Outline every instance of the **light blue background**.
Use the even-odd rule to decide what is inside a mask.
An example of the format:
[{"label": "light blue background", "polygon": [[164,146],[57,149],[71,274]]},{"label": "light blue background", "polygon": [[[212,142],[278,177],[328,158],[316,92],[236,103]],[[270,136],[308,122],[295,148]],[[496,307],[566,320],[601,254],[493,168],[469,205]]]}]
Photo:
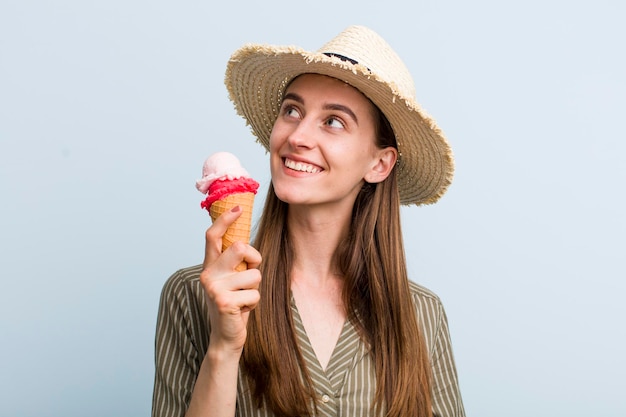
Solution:
[{"label": "light blue background", "polygon": [[453,186],[438,205],[402,210],[411,277],[439,294],[447,307],[467,416],[626,416],[625,374],[626,326],[625,292],[626,128],[625,5],[618,1],[396,1],[234,2],[138,0],[2,0],[0,14],[0,416],[148,416],[153,380],[153,337],[161,285],[175,269],[201,262],[208,215],[198,207],[202,196],[193,188],[205,157],[219,149],[234,152],[266,189],[268,179],[266,156],[228,100],[222,79],[228,55],[245,42],[294,44],[315,50],[351,23],[366,24],[380,33],[399,52],[416,79],[418,100],[445,131],[455,151],[457,170]]}]

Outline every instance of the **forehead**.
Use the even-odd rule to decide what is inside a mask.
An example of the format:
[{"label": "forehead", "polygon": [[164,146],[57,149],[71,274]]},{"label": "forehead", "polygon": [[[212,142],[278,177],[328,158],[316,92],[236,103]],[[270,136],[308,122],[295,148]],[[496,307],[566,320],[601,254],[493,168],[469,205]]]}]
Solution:
[{"label": "forehead", "polygon": [[304,99],[308,98],[318,98],[326,102],[334,102],[355,107],[354,110],[363,111],[368,112],[375,120],[377,112],[375,105],[362,93],[358,89],[343,81],[326,75],[305,73],[296,77],[290,82],[285,90],[283,97],[289,93],[295,93]]},{"label": "forehead", "polygon": [[369,102],[369,100],[357,89],[343,81],[326,75],[305,73],[298,76],[290,82],[285,91],[288,92],[295,90],[309,90],[318,91],[323,90],[325,94],[333,93],[333,95],[342,96],[349,98],[361,99]]}]

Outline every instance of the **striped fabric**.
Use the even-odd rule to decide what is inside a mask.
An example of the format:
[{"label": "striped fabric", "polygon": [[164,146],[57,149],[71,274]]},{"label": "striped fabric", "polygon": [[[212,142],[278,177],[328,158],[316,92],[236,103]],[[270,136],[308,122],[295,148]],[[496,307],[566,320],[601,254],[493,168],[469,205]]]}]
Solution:
[{"label": "striped fabric", "polygon": [[[180,417],[184,415],[189,403],[195,380],[208,346],[209,331],[206,298],[199,280],[201,265],[176,271],[166,283],[162,292],[157,323],[155,347],[156,366],[152,413],[152,417]],[[375,368],[367,349],[350,322],[345,323],[336,346],[326,370],[322,369],[310,343],[295,304],[292,299],[292,309],[298,340],[320,399],[318,406],[318,416],[349,417],[372,416],[371,406],[376,388]],[[433,374],[433,416],[450,417],[465,417],[459,390],[446,317],[442,304],[435,294],[411,282],[411,290],[430,354]],[[239,374],[236,417],[275,417],[270,411],[255,409],[246,379]]]}]

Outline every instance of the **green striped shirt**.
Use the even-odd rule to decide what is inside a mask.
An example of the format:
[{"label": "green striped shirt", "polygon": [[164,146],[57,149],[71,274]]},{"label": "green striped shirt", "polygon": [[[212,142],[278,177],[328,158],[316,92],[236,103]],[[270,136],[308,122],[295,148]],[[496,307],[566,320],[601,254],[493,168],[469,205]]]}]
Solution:
[{"label": "green striped shirt", "polygon": [[[158,314],[155,345],[155,357],[156,367],[152,411],[152,417],[182,417],[186,412],[200,367],[208,347],[209,335],[206,297],[199,280],[201,265],[179,270],[170,277],[163,287]],[[350,322],[346,321],[326,369],[321,367],[310,343],[294,302],[291,306],[298,340],[319,398],[318,416],[349,417],[371,416],[376,384],[374,364],[366,346]],[[439,298],[427,289],[411,282],[410,287],[431,359],[433,377],[432,398],[434,416],[449,417],[464,417],[464,410],[459,389],[446,316]],[[255,406],[245,379],[240,371],[238,386],[236,417],[274,417],[273,413],[267,410],[259,410]]]}]

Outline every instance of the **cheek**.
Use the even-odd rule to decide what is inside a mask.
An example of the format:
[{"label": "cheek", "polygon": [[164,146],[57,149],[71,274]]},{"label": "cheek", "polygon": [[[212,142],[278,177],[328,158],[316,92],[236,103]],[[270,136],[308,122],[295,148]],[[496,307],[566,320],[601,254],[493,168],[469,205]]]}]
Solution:
[{"label": "cheek", "polygon": [[269,140],[269,151],[270,153],[274,151],[276,148],[276,141],[273,134],[271,134]]},{"label": "cheek", "polygon": [[277,149],[281,146],[282,142],[281,138],[285,137],[284,133],[284,129],[278,121],[274,125],[270,134],[269,142],[270,148],[270,152]]},{"label": "cheek", "polygon": [[270,136],[269,147],[269,159],[270,171],[272,175],[279,169],[282,164],[282,160],[281,160],[279,151],[281,146],[273,130]]},{"label": "cheek", "polygon": [[328,158],[333,160],[334,163],[346,168],[350,167],[355,168],[363,164],[368,158],[367,148],[357,144],[348,144],[340,141],[338,142],[328,144],[325,149]]},{"label": "cheek", "polygon": [[360,178],[364,178],[366,174],[370,171],[370,167],[374,165],[375,158],[372,152],[370,152],[366,146],[361,148],[351,149],[339,154],[344,156],[343,165],[350,173],[352,175],[358,176]]}]

